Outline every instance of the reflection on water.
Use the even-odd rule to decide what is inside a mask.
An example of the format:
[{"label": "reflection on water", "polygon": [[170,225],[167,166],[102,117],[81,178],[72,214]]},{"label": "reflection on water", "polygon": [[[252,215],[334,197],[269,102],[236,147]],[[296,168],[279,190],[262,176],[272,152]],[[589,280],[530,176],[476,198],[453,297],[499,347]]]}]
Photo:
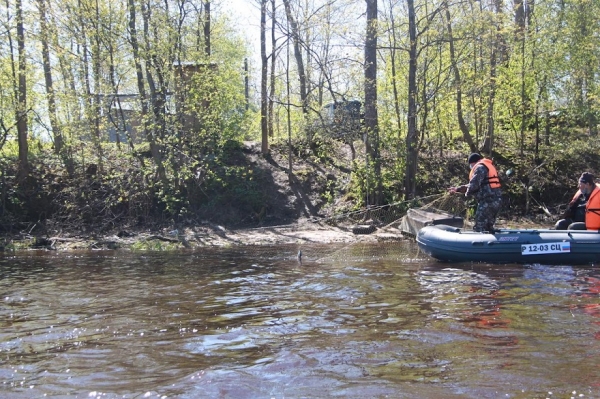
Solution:
[{"label": "reflection on water", "polygon": [[0,397],[20,398],[45,397],[309,398],[383,398],[541,398],[600,397],[599,357],[600,347],[600,270],[596,267],[525,265],[446,264],[426,259],[411,242],[382,245],[304,246],[302,264],[296,260],[297,247],[246,247],[174,253],[145,253],[97,252],[70,254],[30,254],[0,258]]}]

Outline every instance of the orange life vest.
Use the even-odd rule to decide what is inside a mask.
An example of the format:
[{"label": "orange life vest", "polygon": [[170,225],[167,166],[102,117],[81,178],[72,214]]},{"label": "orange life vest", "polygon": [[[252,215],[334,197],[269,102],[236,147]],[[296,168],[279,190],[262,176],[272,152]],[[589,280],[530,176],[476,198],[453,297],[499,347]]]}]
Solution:
[{"label": "orange life vest", "polygon": [[587,230],[600,230],[600,185],[596,184],[591,194],[590,195],[586,205],[586,214],[585,221]]},{"label": "orange life vest", "polygon": [[471,170],[469,177],[469,180],[471,180],[478,165],[482,164],[486,167],[488,171],[488,177],[484,180],[484,184],[489,184],[492,189],[500,188],[501,186],[497,171],[493,164],[491,160],[486,158],[483,158],[476,163]]}]

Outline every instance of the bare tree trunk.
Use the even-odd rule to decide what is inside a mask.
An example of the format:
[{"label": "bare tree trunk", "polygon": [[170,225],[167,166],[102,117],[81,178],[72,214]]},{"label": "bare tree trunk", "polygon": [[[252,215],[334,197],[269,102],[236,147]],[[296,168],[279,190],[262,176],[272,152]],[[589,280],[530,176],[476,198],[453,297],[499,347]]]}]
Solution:
[{"label": "bare tree trunk", "polygon": [[[365,126],[367,134],[366,146],[374,166],[374,174],[376,187],[372,201],[375,204],[379,204],[382,200],[381,161],[379,151],[379,134],[377,102],[378,101],[377,88],[377,52],[378,30],[378,7],[377,0],[366,0],[367,8],[366,6],[367,23],[365,43],[365,67],[364,71],[365,79]],[[369,205],[368,199],[366,204]]]},{"label": "bare tree trunk", "polygon": [[144,82],[142,65],[140,60],[139,47],[137,36],[136,19],[135,0],[128,0],[129,12],[129,26],[130,40],[132,47],[134,61],[139,95],[140,97],[142,117],[144,129],[144,139],[149,139],[149,134],[147,125],[148,109],[147,97]]},{"label": "bare tree trunk", "polygon": [[101,66],[100,64],[101,60],[100,49],[101,49],[99,28],[100,24],[99,7],[98,0],[95,0],[95,23],[97,28],[94,32],[94,42],[92,56],[93,67],[95,96],[89,99],[93,101],[94,119],[94,131],[96,139],[95,142],[96,144],[98,164],[98,171],[103,172],[103,158],[104,160],[102,145],[101,120],[101,103],[100,99],[101,83]]},{"label": "bare tree trunk", "polygon": [[[294,54],[298,70],[300,90],[300,95],[302,111],[306,117],[308,113],[307,79],[306,76],[304,63],[300,45],[301,41],[298,23],[293,16],[289,0],[283,0],[284,5],[288,22],[291,29],[292,41],[293,39]],[[312,141],[312,137],[308,137],[309,141]]]},{"label": "bare tree trunk", "polygon": [[[89,14],[80,13],[78,22],[80,26],[81,42],[82,43],[81,49],[77,48],[82,60],[80,74],[83,78],[85,94],[84,100],[82,101],[84,109],[84,117],[86,122],[91,124],[90,129],[92,131],[91,138],[94,147],[96,151],[96,156],[99,164],[96,166],[98,170],[102,170],[102,149],[99,140],[99,111],[95,108],[98,101],[97,93],[95,99],[92,93],[92,84],[90,81],[90,76],[96,79],[98,75],[96,68],[96,60],[100,57],[93,51],[89,52],[88,43],[88,39],[87,28],[90,23]],[[89,53],[93,53],[92,66],[92,72],[90,75],[89,58]],[[78,7],[82,9],[84,6],[80,0],[78,0]],[[95,85],[96,92],[100,89]]]},{"label": "bare tree trunk", "polygon": [[[502,56],[503,41],[498,24],[495,20],[492,28],[496,30],[495,35],[492,35],[489,66],[490,70],[489,83],[489,89],[487,109],[486,119],[487,127],[487,132],[485,140],[482,146],[482,150],[484,153],[491,154],[494,146],[495,124],[494,116],[495,104],[495,98],[497,82],[496,81],[497,76],[498,54],[500,52]],[[502,5],[500,0],[495,0],[494,4],[496,8],[496,18],[502,11]],[[521,145],[521,152],[523,149]]]},{"label": "bare tree trunk", "polygon": [[274,135],[274,100],[275,96],[276,76],[275,77],[276,71],[276,48],[277,44],[276,33],[276,21],[275,16],[276,4],[276,0],[271,0],[272,15],[271,32],[271,54],[270,87],[268,105],[268,134],[271,139]]},{"label": "bare tree trunk", "polygon": [[495,133],[494,124],[494,110],[495,104],[496,82],[497,54],[496,44],[494,43],[492,46],[490,58],[490,74],[489,81],[490,79],[489,89],[487,111],[486,117],[487,129],[487,134],[483,145],[482,146],[482,151],[489,154],[493,151],[494,131]]},{"label": "bare tree trunk", "polygon": [[210,0],[204,1],[204,25],[203,23],[204,30],[204,34],[205,54],[208,58],[211,54],[211,31],[210,33],[211,21]]},{"label": "bare tree trunk", "polygon": [[526,77],[527,63],[526,54],[527,26],[527,20],[525,10],[525,2],[522,0],[513,0],[516,26],[515,33],[515,43],[520,43],[521,83],[521,116],[520,137],[521,147],[524,146],[526,128],[531,117],[531,99],[528,97],[526,89]]},{"label": "bare tree trunk", "polygon": [[445,4],[445,10],[446,22],[449,38],[449,46],[452,69],[453,69],[456,88],[456,102],[457,116],[460,129],[467,144],[472,152],[476,152],[477,149],[474,143],[466,123],[465,123],[462,105],[462,82],[459,69],[457,65],[455,51],[453,34],[451,20],[450,12],[447,4]]},{"label": "bare tree trunk", "polygon": [[521,55],[521,75],[520,73],[521,81],[521,113],[520,136],[521,148],[525,147],[524,146],[525,140],[525,133],[528,122],[530,115],[531,102],[527,94],[526,89],[526,63],[527,63],[525,51],[526,37],[525,31],[523,31],[520,40],[521,47],[520,51]]},{"label": "bare tree trunk", "polygon": [[416,177],[418,157],[417,105],[416,103],[417,93],[417,84],[416,80],[417,64],[416,23],[416,17],[414,5],[414,0],[407,0],[409,23],[408,27],[409,31],[409,39],[410,43],[409,52],[408,98],[408,130],[406,140],[406,167],[404,187],[405,191],[405,198],[410,199],[414,198],[416,187]]},{"label": "bare tree trunk", "polygon": [[268,118],[268,105],[267,90],[268,68],[268,61],[266,53],[266,24],[267,0],[261,0],[261,22],[260,35],[261,57],[261,134],[262,138],[261,145],[261,151],[263,156],[267,156],[269,152]]},{"label": "bare tree trunk", "polygon": [[27,93],[25,45],[23,18],[23,13],[21,0],[16,0],[16,21],[17,35],[18,57],[18,72],[17,113],[16,118],[18,137],[19,168],[17,177],[19,181],[23,181],[29,176],[28,149],[28,127],[27,104]]},{"label": "bare tree trunk", "polygon": [[390,51],[390,58],[392,78],[392,86],[394,102],[394,107],[395,115],[397,120],[398,138],[398,144],[400,143],[400,139],[402,130],[401,128],[402,124],[401,123],[400,106],[398,88],[396,65],[396,48],[397,44],[396,31],[392,5],[390,0],[389,10],[390,8],[390,14],[389,16],[391,25],[392,45]]},{"label": "bare tree trunk", "polygon": [[[157,61],[157,56],[150,51],[146,51],[145,56],[145,64],[146,80],[149,90],[149,97],[152,110],[152,135],[156,153],[159,157],[162,163],[163,157],[162,153],[164,148],[162,144],[159,144],[160,140],[164,138],[165,132],[165,112],[164,108],[166,101],[166,96],[164,82],[164,71]],[[149,50],[153,47],[150,41],[151,34],[150,30],[152,11],[151,4],[142,3],[141,13],[143,20],[143,35],[145,48]]]},{"label": "bare tree trunk", "polygon": [[149,142],[152,156],[157,168],[157,172],[161,180],[166,186],[168,182],[166,177],[166,173],[162,159],[161,153],[154,136],[150,131],[149,124],[149,112],[148,101],[144,83],[143,71],[140,59],[139,48],[137,37],[136,19],[135,0],[128,0],[129,12],[129,26],[130,40],[132,47],[133,55],[136,71],[137,82],[141,105],[144,136]]},{"label": "bare tree trunk", "polygon": [[539,154],[539,146],[541,141],[540,126],[540,119],[539,115],[540,111],[539,107],[540,101],[540,94],[542,90],[541,87],[538,93],[538,98],[535,104],[535,114],[534,118],[535,126],[535,139],[534,158],[536,163],[538,163],[540,159]]},{"label": "bare tree trunk", "polygon": [[249,73],[248,60],[246,57],[244,60],[244,86],[245,106],[245,110],[248,111],[249,109],[250,102],[249,97]]},{"label": "bare tree trunk", "polygon": [[62,134],[62,130],[58,118],[56,108],[56,101],[51,66],[49,46],[48,42],[54,33],[51,34],[48,25],[46,10],[46,0],[37,0],[40,14],[40,25],[42,50],[43,66],[45,81],[48,108],[50,123],[52,130],[54,142],[54,150],[56,154],[62,158],[69,176],[73,176],[74,172],[74,164],[68,150],[65,146]]},{"label": "bare tree trunk", "polygon": [[[293,152],[292,146],[291,123],[291,95],[290,82],[289,67],[287,67],[286,70],[286,91],[287,95],[286,114],[287,123],[288,141],[288,180],[291,186],[293,182],[293,158],[292,160]],[[290,57],[289,40],[286,40],[286,65],[289,66],[290,63]]]},{"label": "bare tree trunk", "polygon": [[[114,99],[110,101],[108,113],[111,119],[117,135],[117,144],[120,150],[120,133],[123,132],[126,137],[128,147],[131,153],[135,155],[143,168],[145,164],[144,158],[139,153],[135,153],[134,139],[131,134],[127,129],[127,124],[119,95],[119,88],[116,77],[115,50],[113,42],[109,42],[108,46],[109,72],[109,77],[112,90],[116,95]],[[116,107],[116,114],[113,118],[112,114],[113,100]]]},{"label": "bare tree trunk", "polygon": [[520,34],[525,31],[526,25],[526,17],[524,5],[524,0],[513,0],[514,10],[514,17],[516,28],[517,26],[516,33],[516,41],[520,41]]},{"label": "bare tree trunk", "polygon": [[[81,58],[80,69],[79,73],[83,80],[83,87],[85,94],[82,103],[85,122],[89,124],[90,135],[86,134],[86,141],[91,140],[96,151],[95,154],[99,164],[95,166],[102,171],[102,149],[99,140],[99,112],[96,108],[98,100],[98,93],[99,89],[96,83],[98,73],[96,70],[96,61],[99,57],[96,53],[95,49],[96,45],[93,45],[92,51],[89,50],[88,28],[92,21],[90,12],[78,12],[79,32],[81,36],[79,41],[81,45],[77,44],[77,53]],[[91,78],[94,78],[94,87],[97,96],[93,96]],[[82,11],[84,8],[84,4],[79,0],[77,5]],[[92,54],[92,65],[90,73],[90,54]],[[92,26],[92,35],[94,34],[94,30]],[[96,34],[96,40],[98,35]]]},{"label": "bare tree trunk", "polygon": [[[73,52],[64,51],[59,43],[58,35],[54,33],[51,37],[54,49],[62,49],[55,54],[57,58],[60,67],[61,75],[59,80],[70,98],[75,99],[79,97],[75,83],[74,68],[71,61]],[[72,102],[67,101],[66,107],[70,118],[79,119],[83,118],[80,103],[76,100]],[[49,16],[51,26],[57,26],[54,13],[50,13]],[[73,137],[72,133],[70,136]]]},{"label": "bare tree trunk", "polygon": [[[492,35],[489,66],[490,69],[488,102],[486,120],[487,118],[487,134],[482,149],[483,152],[491,154],[494,148],[495,130],[495,122],[494,118],[495,104],[495,99],[497,84],[497,68],[499,62],[508,63],[507,47],[502,32],[501,24],[498,21],[502,20],[503,4],[501,0],[494,0],[493,4],[495,8],[493,17],[495,17],[491,28],[496,30]],[[523,151],[522,145],[520,151]]]}]

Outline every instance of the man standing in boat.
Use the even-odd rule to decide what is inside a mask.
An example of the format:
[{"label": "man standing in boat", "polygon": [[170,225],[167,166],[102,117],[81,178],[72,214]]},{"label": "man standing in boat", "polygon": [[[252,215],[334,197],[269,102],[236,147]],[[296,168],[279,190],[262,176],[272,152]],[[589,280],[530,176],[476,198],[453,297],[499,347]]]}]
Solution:
[{"label": "man standing in boat", "polygon": [[496,219],[498,213],[502,202],[502,194],[500,180],[496,169],[491,160],[483,157],[477,153],[473,153],[467,158],[471,169],[469,177],[469,183],[461,186],[447,188],[450,193],[465,193],[466,196],[474,196],[478,203],[475,216],[473,231],[482,231],[493,232]]}]

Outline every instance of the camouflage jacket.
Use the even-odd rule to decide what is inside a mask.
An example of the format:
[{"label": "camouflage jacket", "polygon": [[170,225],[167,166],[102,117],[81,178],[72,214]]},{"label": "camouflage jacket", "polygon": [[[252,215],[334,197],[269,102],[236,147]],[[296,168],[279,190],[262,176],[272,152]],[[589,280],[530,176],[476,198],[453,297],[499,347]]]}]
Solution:
[{"label": "camouflage jacket", "polygon": [[478,164],[471,179],[467,185],[466,196],[474,196],[478,201],[500,199],[502,193],[500,188],[494,188],[493,190],[487,182],[488,170],[484,164]]}]

